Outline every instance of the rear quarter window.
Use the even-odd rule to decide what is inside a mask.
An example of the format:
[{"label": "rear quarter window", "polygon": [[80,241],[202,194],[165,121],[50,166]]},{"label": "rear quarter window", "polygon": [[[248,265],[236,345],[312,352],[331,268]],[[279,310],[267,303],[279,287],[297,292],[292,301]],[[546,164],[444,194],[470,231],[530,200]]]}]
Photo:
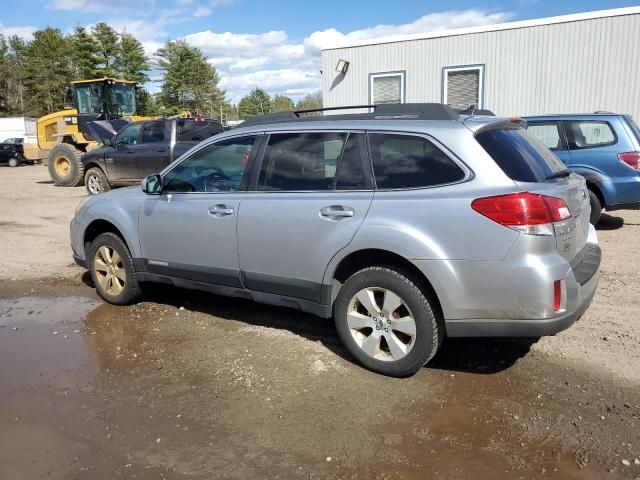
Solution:
[{"label": "rear quarter window", "polygon": [[518,127],[510,128],[495,128],[480,132],[476,135],[476,139],[509,178],[515,181],[526,182],[544,182],[546,178],[555,173],[566,168],[564,164],[536,137],[526,130]]},{"label": "rear quarter window", "polygon": [[432,142],[423,137],[410,135],[373,133],[369,135],[369,144],[374,170],[376,185],[378,189],[398,189],[428,187],[458,182],[464,179],[466,172]]},{"label": "rear quarter window", "polygon": [[609,122],[603,121],[566,121],[569,139],[569,145],[571,149],[583,149],[603,147],[613,145],[617,143],[617,138],[613,128]]},{"label": "rear quarter window", "polygon": [[176,140],[179,142],[199,142],[204,140],[223,131],[222,127],[218,121],[186,119],[184,120],[178,120],[176,126]]}]

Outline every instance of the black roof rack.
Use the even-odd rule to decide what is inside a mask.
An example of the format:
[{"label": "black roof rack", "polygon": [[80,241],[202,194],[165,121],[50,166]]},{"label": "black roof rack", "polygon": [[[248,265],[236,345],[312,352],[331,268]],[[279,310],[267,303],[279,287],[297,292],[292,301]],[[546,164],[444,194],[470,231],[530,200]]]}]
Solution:
[{"label": "black roof rack", "polygon": [[[262,115],[249,118],[242,123],[241,127],[278,123],[284,123],[306,121],[357,120],[382,120],[393,119],[416,120],[457,120],[459,115],[455,110],[446,105],[438,103],[416,103],[414,104],[386,104],[345,106],[303,110],[279,112]],[[352,110],[354,109],[372,109],[372,112],[334,115],[304,115],[307,114],[338,110]]]}]

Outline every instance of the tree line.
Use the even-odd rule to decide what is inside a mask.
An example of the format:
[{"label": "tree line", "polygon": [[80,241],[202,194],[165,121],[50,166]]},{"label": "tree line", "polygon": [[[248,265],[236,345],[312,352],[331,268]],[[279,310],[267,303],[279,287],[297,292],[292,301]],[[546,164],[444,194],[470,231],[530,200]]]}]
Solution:
[{"label": "tree line", "polygon": [[138,89],[138,113],[142,115],[172,115],[185,110],[195,115],[235,120],[270,112],[297,109],[319,108],[322,104],[320,94],[309,95],[296,103],[284,94],[270,97],[265,90],[256,87],[236,105],[225,100],[225,92],[219,88],[219,74],[198,48],[192,47],[183,40],[168,41],[149,59],[141,42],[128,32],[118,32],[106,23],[100,22],[88,29],[80,25],[76,26],[71,34],[65,34],[60,29],[49,27],[34,32],[32,40],[27,41],[16,35],[6,37],[0,34],[0,116],[26,116],[37,117],[60,110],[69,105],[68,86],[71,81],[104,77],[113,77],[136,81],[141,85],[150,80],[149,76],[154,66],[162,74],[160,91],[152,96],[142,88]]}]

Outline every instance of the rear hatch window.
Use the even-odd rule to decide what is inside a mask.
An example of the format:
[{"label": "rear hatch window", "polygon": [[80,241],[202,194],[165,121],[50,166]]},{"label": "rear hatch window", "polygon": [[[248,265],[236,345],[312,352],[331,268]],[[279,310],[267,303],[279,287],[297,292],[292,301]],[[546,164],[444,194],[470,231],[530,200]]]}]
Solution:
[{"label": "rear hatch window", "polygon": [[176,136],[178,142],[187,142],[191,141],[195,142],[199,142],[204,140],[223,131],[223,129],[220,123],[214,120],[189,119],[177,120],[177,129]]},{"label": "rear hatch window", "polygon": [[635,135],[639,143],[640,141],[640,128],[633,117],[629,115],[630,116],[626,116],[626,117],[631,128]]},{"label": "rear hatch window", "polygon": [[545,182],[547,178],[559,171],[567,169],[565,165],[535,136],[526,130],[518,127],[508,127],[506,128],[496,128],[483,131],[476,135],[476,139],[504,172],[508,176],[514,181],[525,182]]}]

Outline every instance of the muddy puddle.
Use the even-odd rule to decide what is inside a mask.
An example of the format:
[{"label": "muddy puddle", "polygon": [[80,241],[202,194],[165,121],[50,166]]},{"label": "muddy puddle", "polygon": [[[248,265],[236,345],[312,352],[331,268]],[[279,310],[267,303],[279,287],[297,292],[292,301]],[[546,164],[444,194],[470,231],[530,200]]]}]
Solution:
[{"label": "muddy puddle", "polygon": [[539,354],[532,354],[526,341],[488,340],[447,342],[433,364],[408,380],[388,379],[355,366],[342,350],[330,324],[296,312],[187,292],[155,295],[135,307],[106,306],[83,284],[53,291],[44,285],[0,285],[0,479],[227,478],[302,478],[391,479],[544,478],[563,479],[640,478],[640,414],[640,396],[636,385],[622,385],[592,372],[578,372]]}]

